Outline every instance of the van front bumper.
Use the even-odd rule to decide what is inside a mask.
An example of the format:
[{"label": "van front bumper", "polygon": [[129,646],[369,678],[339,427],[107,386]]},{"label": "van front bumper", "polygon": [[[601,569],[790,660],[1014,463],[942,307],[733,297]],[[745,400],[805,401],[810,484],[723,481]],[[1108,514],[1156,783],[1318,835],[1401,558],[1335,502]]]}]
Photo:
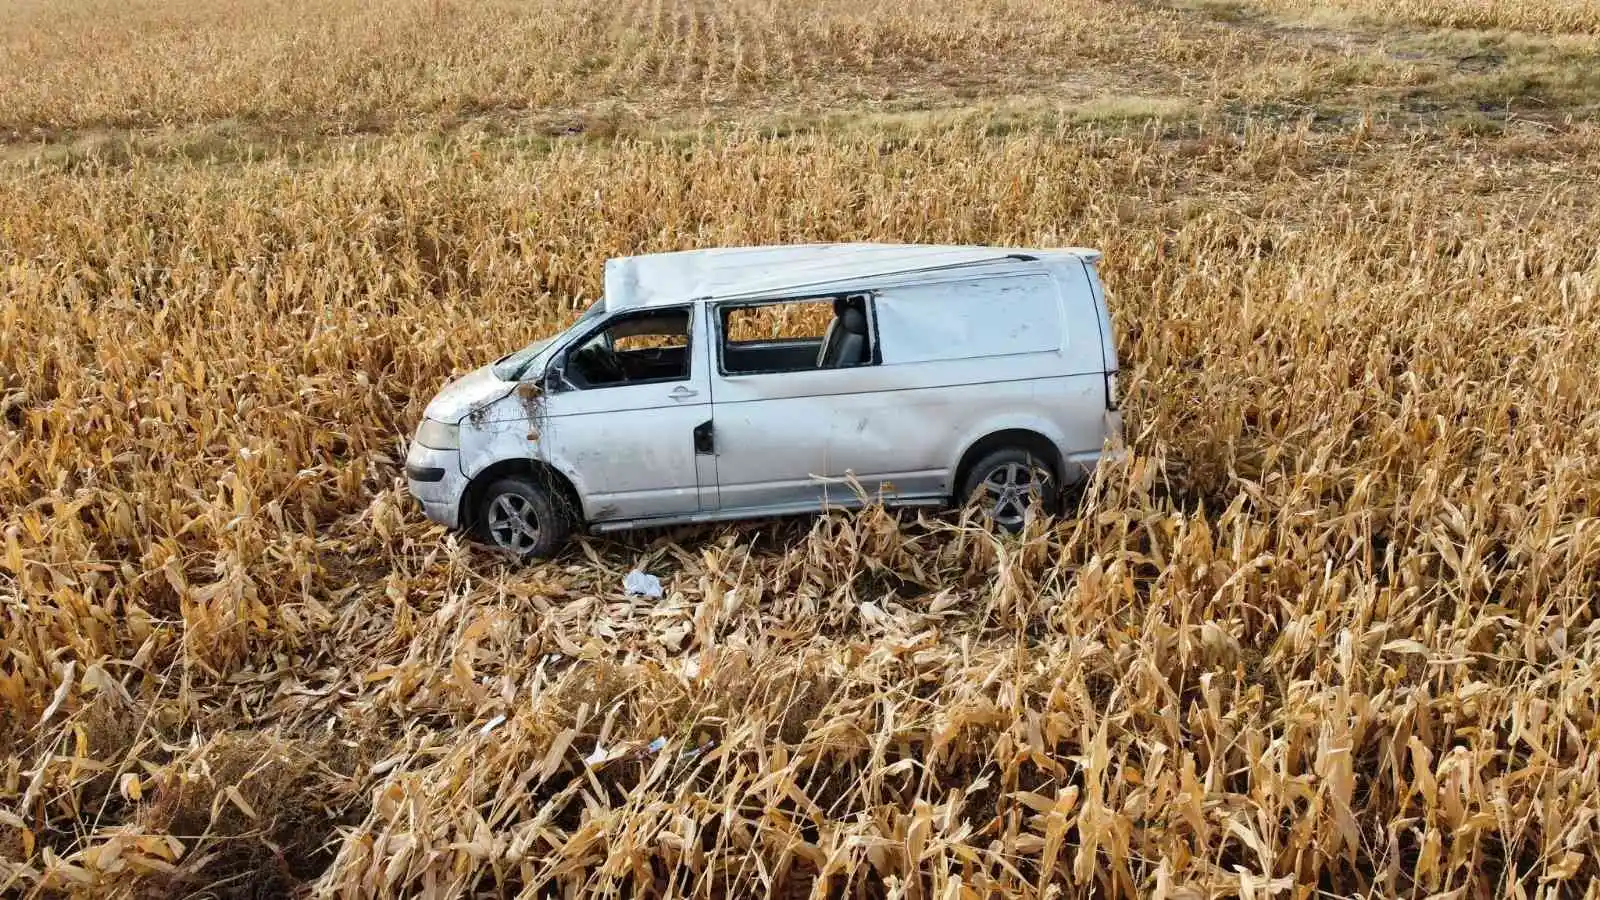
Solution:
[{"label": "van front bumper", "polygon": [[459,451],[433,449],[412,441],[404,466],[409,491],[420,503],[426,516],[431,520],[449,528],[459,527],[461,500],[467,485],[467,478],[461,473]]}]

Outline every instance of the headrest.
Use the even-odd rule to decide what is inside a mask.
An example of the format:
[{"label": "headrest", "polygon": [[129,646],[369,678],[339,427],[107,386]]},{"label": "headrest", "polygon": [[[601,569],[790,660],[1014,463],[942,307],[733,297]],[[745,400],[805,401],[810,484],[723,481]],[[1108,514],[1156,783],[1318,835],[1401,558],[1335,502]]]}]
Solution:
[{"label": "headrest", "polygon": [[833,312],[836,317],[842,317],[846,310],[850,308],[850,299],[847,297],[836,297],[833,301]]},{"label": "headrest", "polygon": [[846,331],[854,334],[863,335],[867,334],[867,323],[865,315],[860,309],[848,308],[840,317],[841,324]]}]

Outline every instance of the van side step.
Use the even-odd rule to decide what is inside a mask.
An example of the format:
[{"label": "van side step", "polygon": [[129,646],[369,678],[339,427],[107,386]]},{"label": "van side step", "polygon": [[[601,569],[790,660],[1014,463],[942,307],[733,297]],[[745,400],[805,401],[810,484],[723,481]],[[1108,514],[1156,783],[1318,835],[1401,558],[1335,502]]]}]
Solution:
[{"label": "van side step", "polygon": [[[824,505],[808,502],[765,507],[748,507],[725,510],[706,511],[674,516],[663,516],[590,523],[589,530],[593,533],[611,533],[641,528],[701,524],[748,519],[775,518],[818,513],[842,509],[859,509],[867,505],[859,500],[831,502]],[[936,507],[948,505],[948,498],[940,496],[933,497],[899,498],[883,502],[887,508]]]}]

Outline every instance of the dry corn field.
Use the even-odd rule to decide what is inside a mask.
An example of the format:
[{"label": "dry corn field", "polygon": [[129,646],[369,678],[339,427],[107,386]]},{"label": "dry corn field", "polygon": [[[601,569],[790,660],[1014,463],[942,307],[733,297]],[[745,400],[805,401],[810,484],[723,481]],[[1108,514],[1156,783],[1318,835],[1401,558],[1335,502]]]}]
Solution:
[{"label": "dry corn field", "polygon": [[[1600,6],[1569,0],[1366,3],[911,0],[887,12],[840,0],[383,1],[11,0],[0,20],[0,895],[26,897],[1163,897],[1569,897],[1600,890],[1600,165]],[[425,402],[449,379],[568,323],[598,291],[605,257],[652,250],[815,239],[1098,246],[1124,363],[1129,459],[1102,467],[1077,508],[1005,538],[961,514],[862,513],[583,539],[549,563],[516,565],[427,522],[406,492],[400,464]],[[621,576],[638,567],[662,577],[662,600],[625,596]]]}]

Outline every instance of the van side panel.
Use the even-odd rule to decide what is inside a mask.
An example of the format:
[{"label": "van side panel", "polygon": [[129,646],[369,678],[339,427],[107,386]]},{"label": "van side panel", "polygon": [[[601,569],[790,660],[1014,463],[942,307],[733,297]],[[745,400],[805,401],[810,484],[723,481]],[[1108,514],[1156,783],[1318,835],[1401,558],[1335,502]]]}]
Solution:
[{"label": "van side panel", "polygon": [[[1064,427],[1063,408],[1101,407],[1102,374],[1060,376],[1055,366],[1026,365],[1027,357],[1010,357],[1011,364],[996,372],[993,360],[730,377],[716,383],[715,435],[721,508],[728,509],[837,500],[853,492],[844,476],[854,476],[869,494],[895,498],[946,496],[954,489],[951,472],[967,442],[1006,428],[1028,428],[1058,442],[1064,453],[1101,446],[1097,422],[1092,437]],[[825,392],[822,376],[839,377],[836,392]],[[936,378],[932,366],[945,370]]]},{"label": "van side panel", "polygon": [[[954,284],[904,286],[882,290],[878,296],[886,365],[900,359],[891,330],[897,324],[914,331],[936,327],[930,320],[943,313],[930,288],[957,289],[977,333],[994,338],[991,356],[967,361],[974,366],[958,365],[955,358],[967,353],[955,345],[924,363],[907,363],[902,367],[915,372],[949,397],[951,435],[946,441],[947,460],[939,465],[952,481],[965,451],[980,439],[1001,430],[1022,429],[1037,432],[1056,443],[1069,466],[1063,476],[1072,481],[1082,474],[1077,465],[1097,457],[1105,438],[1102,341],[1087,283],[1076,255],[1044,263],[1045,272],[981,277]],[[1026,296],[1028,309],[1022,329],[1013,329],[1009,312],[989,317],[991,309],[1017,304],[1004,298],[1019,292]],[[988,389],[984,371],[1028,384],[1026,394]],[[1051,349],[1028,352],[1042,345]]]},{"label": "van side panel", "polygon": [[[1096,454],[1103,444],[1103,375],[1099,330],[1092,318],[1071,315],[1055,276],[1037,272],[904,283],[874,290],[872,331],[881,349],[882,364],[856,368],[732,376],[713,374],[720,503],[724,510],[840,499],[853,489],[841,479],[852,475],[869,494],[899,500],[951,495],[960,454],[975,441],[995,431],[1022,427],[1053,440],[1069,460]],[[1074,287],[1087,293],[1080,273]]]},{"label": "van side panel", "polygon": [[969,280],[947,281],[901,286],[881,291],[874,308],[882,345],[882,360],[887,365],[949,361],[1059,352],[1063,344],[1063,325],[1056,286],[1051,276],[1039,271]]}]

